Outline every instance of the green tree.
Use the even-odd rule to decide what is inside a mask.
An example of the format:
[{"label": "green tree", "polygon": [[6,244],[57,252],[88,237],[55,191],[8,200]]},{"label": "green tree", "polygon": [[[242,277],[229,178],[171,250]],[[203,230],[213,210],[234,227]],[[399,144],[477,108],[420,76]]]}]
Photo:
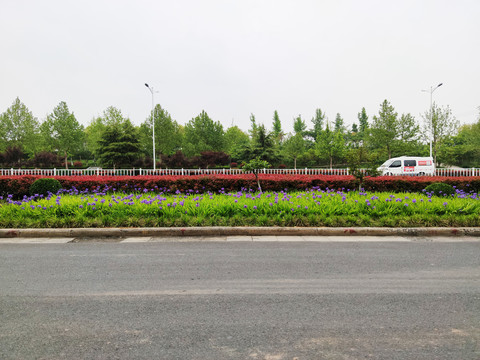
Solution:
[{"label": "green tree", "polygon": [[307,127],[304,120],[302,120],[301,115],[298,115],[294,120],[294,121],[293,127],[295,134],[300,134],[303,136],[305,132]]},{"label": "green tree", "polygon": [[76,152],[80,151],[84,143],[84,131],[83,126],[79,124],[73,113],[70,112],[66,103],[62,101],[59,104],[40,126],[43,137],[48,150],[57,152],[63,155],[65,167],[68,170],[68,156],[72,155]]},{"label": "green tree", "polygon": [[100,116],[91,120],[90,124],[85,128],[84,132],[84,136],[87,148],[91,153],[96,160],[99,156],[99,152],[100,142],[102,135],[106,128],[104,121]]},{"label": "green tree", "polygon": [[392,147],[397,136],[398,120],[398,115],[393,106],[386,100],[380,105],[379,115],[373,117],[373,122],[371,128],[372,135],[370,138],[373,147],[378,148],[386,149],[388,158],[392,158]]},{"label": "green tree", "polygon": [[416,122],[414,117],[408,113],[406,114],[402,114],[397,124],[397,153],[400,155],[418,155],[418,151],[420,135],[420,131],[419,126]]},{"label": "green tree", "polygon": [[250,146],[250,139],[248,135],[236,126],[231,126],[233,127],[228,128],[225,134],[225,151],[231,156],[233,160],[237,160],[240,158],[243,148]]},{"label": "green tree", "polygon": [[331,131],[329,128],[329,124],[327,123],[326,129],[321,133],[316,144],[316,151],[317,155],[321,158],[328,159],[331,168],[333,167],[333,163],[334,159],[340,160],[344,157],[346,149],[343,134],[339,131]]},{"label": "green tree", "polygon": [[344,124],[344,121],[339,112],[338,114],[337,112],[335,120],[335,124],[334,131],[337,132],[341,132],[343,135],[346,131]]},{"label": "green tree", "polygon": [[253,159],[257,158],[261,160],[266,161],[270,163],[276,163],[279,157],[278,154],[278,149],[275,143],[272,133],[267,132],[264,125],[262,124],[257,126],[255,139],[253,138],[249,146],[245,146],[242,151],[240,157],[243,161],[247,162]]},{"label": "green tree", "polygon": [[283,138],[284,135],[282,130],[281,123],[277,110],[274,111],[273,122],[273,136],[276,142],[279,144],[282,142]]},{"label": "green tree", "polygon": [[0,115],[0,151],[4,151],[8,147],[13,147],[18,146],[22,148],[24,152],[30,155],[33,155],[40,150],[40,141],[39,122],[22,102],[17,97],[11,106],[5,112]]},{"label": "green tree", "polygon": [[107,126],[123,124],[126,120],[123,116],[120,110],[115,107],[111,106],[110,106],[103,112],[102,119],[103,123]]},{"label": "green tree", "polygon": [[285,141],[283,145],[283,152],[287,158],[290,158],[294,160],[294,167],[296,170],[297,162],[297,158],[305,152],[305,141],[301,133],[297,133],[297,134],[289,136]]},{"label": "green tree", "polygon": [[[87,147],[93,154],[96,160],[100,161],[103,164],[107,164],[110,166],[120,166],[121,162],[117,160],[109,162],[104,153],[110,151],[105,142],[105,136],[112,136],[117,140],[116,143],[120,142],[118,137],[119,135],[115,138],[115,134],[123,134],[123,129],[130,129],[135,136],[135,143],[138,143],[139,135],[138,131],[132,124],[129,119],[124,117],[119,109],[118,109],[110,105],[103,113],[101,117],[94,118],[85,130],[85,135]],[[108,135],[104,133],[108,131]],[[137,154],[138,158],[141,155]],[[120,153],[120,159],[122,156]],[[116,146],[115,144],[112,148]]]},{"label": "green tree", "polygon": [[308,135],[313,138],[316,143],[318,137],[323,130],[323,126],[326,118],[326,115],[321,109],[317,108],[315,113],[315,117],[312,118],[313,128],[313,129],[309,131]]},{"label": "green tree", "polygon": [[134,162],[139,158],[141,153],[138,132],[137,130],[127,118],[126,120],[119,124],[113,124],[106,126],[99,142],[99,160],[102,165],[106,167],[120,168],[125,167],[131,167]]},{"label": "green tree", "polygon": [[249,132],[250,135],[252,139],[256,137],[257,133],[258,125],[257,126],[255,115],[252,113],[251,112],[250,118],[250,122],[251,126]]},{"label": "green tree", "polygon": [[480,167],[480,117],[475,124],[466,124],[460,127],[457,135],[449,137],[443,141],[443,146],[439,148],[438,157],[442,163],[464,167]]},{"label": "green tree", "polygon": [[270,167],[270,165],[267,161],[257,158],[251,160],[243,165],[243,168],[244,172],[249,173],[253,173],[256,179],[259,191],[262,192],[262,190],[258,174],[259,174],[260,170],[266,168]]},{"label": "green tree", "polygon": [[459,125],[459,123],[452,113],[449,107],[438,107],[436,103],[433,103],[432,108],[423,114],[424,124],[424,129],[427,139],[432,142],[432,151],[435,164],[437,164],[437,153],[445,140],[450,136],[456,135]]},{"label": "green tree", "polygon": [[359,127],[359,131],[362,135],[365,134],[366,134],[368,127],[369,129],[368,120],[368,116],[367,116],[365,108],[363,107],[360,113],[358,113]]},{"label": "green tree", "polygon": [[201,152],[206,151],[223,151],[225,146],[224,129],[220,122],[214,122],[204,110],[199,115],[188,122],[185,126],[185,135],[184,152],[186,156],[193,156],[200,155]]},{"label": "green tree", "polygon": [[[154,107],[155,141],[156,158],[161,162],[161,158],[160,154],[167,155],[172,155],[181,149],[182,141],[182,135],[178,123],[174,121],[169,113],[158,104]],[[150,113],[148,118],[140,126],[140,140],[142,151],[147,155],[151,156],[153,153],[153,140],[152,117]]]}]

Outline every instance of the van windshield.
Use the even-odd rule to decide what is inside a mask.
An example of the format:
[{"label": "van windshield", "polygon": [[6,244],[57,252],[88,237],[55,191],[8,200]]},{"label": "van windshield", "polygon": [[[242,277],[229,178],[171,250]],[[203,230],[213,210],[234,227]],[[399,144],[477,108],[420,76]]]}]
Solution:
[{"label": "van windshield", "polygon": [[393,160],[390,159],[388,160],[381,165],[381,167],[387,167],[391,164]]}]

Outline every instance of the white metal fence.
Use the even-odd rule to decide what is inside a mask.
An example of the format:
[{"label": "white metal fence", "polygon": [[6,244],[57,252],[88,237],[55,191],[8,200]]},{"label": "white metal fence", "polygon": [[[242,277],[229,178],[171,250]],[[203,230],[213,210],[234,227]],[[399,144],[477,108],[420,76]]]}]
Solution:
[{"label": "white metal fence", "polygon": [[[141,169],[16,169],[13,168],[9,169],[0,169],[0,176],[40,175],[43,176],[156,176],[175,175],[180,176],[203,175],[236,175],[244,173],[242,169]],[[302,169],[263,169],[259,172],[266,174],[330,175],[349,175],[349,169],[323,169],[306,168]],[[436,176],[443,176],[447,177],[458,176],[480,176],[480,168],[441,168],[436,170]]]}]

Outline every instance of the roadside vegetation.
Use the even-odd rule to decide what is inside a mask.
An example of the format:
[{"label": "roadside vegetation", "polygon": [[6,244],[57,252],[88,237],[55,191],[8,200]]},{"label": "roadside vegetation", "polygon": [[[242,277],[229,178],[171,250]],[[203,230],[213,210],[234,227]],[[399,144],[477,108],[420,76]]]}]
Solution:
[{"label": "roadside vegetation", "polygon": [[432,155],[437,165],[468,167],[480,167],[480,117],[475,123],[461,126],[449,107],[441,107],[433,103],[430,109],[418,118],[409,113],[399,114],[386,98],[376,109],[360,108],[356,118],[344,119],[340,113],[327,114],[320,108],[294,118],[282,117],[272,108],[273,117],[257,119],[254,114],[250,114],[250,125],[248,129],[242,129],[232,124],[228,127],[217,119],[211,118],[206,111],[196,114],[185,124],[178,123],[168,111],[157,104],[152,113],[145,119],[128,119],[119,108],[108,107],[101,116],[94,117],[89,124],[82,124],[63,100],[44,119],[38,119],[20,99],[16,98],[10,107],[0,113],[0,168],[64,168],[82,169],[90,167],[142,169],[154,167],[153,158],[156,168],[237,168],[254,159],[266,161],[275,168],[344,168],[351,167],[352,158],[358,162],[357,166],[363,168],[380,165],[389,158],[401,156],[429,156],[429,142],[432,141]]},{"label": "roadside vegetation", "polygon": [[121,227],[221,226],[361,226],[403,227],[464,226],[480,226],[480,203],[476,193],[458,190],[452,195],[427,193],[385,193],[350,190],[335,190],[315,188],[302,191],[287,192],[283,191],[255,192],[249,189],[230,192],[201,192],[197,190],[178,191],[145,189],[132,192],[122,192],[96,191],[62,190],[57,194],[25,196],[22,200],[15,200],[11,195],[0,200],[0,226],[4,228]]}]

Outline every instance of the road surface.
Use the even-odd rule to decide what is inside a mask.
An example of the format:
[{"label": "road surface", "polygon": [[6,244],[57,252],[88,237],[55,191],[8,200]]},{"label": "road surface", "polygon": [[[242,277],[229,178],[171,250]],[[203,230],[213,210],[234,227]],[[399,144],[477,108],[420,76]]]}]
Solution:
[{"label": "road surface", "polygon": [[394,242],[378,241],[310,242],[213,242],[18,244],[0,244],[0,359],[334,359],[463,359],[480,359],[480,241],[424,242]]}]

